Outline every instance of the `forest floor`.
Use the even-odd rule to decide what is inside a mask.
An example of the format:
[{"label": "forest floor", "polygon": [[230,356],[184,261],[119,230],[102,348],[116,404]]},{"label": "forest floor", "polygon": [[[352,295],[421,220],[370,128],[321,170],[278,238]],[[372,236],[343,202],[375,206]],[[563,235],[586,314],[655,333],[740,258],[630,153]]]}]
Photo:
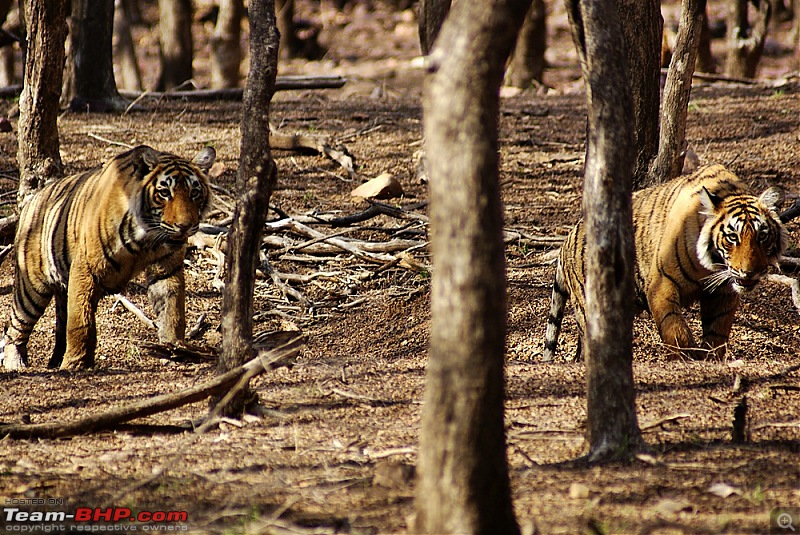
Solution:
[{"label": "forest floor", "polygon": [[[256,331],[302,329],[308,341],[293,367],[269,371],[252,381],[261,405],[260,415],[196,435],[186,425],[207,413],[207,403],[196,403],[103,432],[57,440],[3,440],[0,446],[0,498],[7,509],[73,511],[79,507],[115,507],[141,511],[187,511],[187,523],[123,523],[118,529],[157,527],[204,532],[400,533],[407,530],[413,514],[414,478],[428,339],[430,274],[425,222],[382,216],[347,228],[313,225],[319,232],[353,240],[362,249],[404,238],[407,250],[386,253],[403,261],[367,261],[335,248],[311,248],[307,236],[287,227],[270,231],[269,263],[295,290],[287,296],[266,276],[256,283]],[[671,361],[648,315],[636,319],[634,357],[638,415],[650,453],[635,463],[582,468],[569,462],[584,453],[585,383],[583,363],[568,362],[577,342],[573,319],[566,318],[558,362],[539,362],[554,267],[541,259],[579,218],[586,106],[560,1],[552,9],[546,90],[530,90],[503,100],[501,114],[501,179],[506,221],[509,300],[506,423],[515,509],[526,533],[769,533],[771,512],[778,507],[800,507],[800,320],[787,287],[767,281],[745,295],[724,361]],[[356,214],[368,206],[349,192],[363,180],[389,172],[402,183],[405,197],[389,201],[424,215],[428,189],[417,177],[415,154],[421,147],[421,83],[414,13],[358,4],[338,14],[326,5],[303,13],[324,25],[322,40],[330,52],[321,62],[284,62],[280,74],[342,74],[350,79],[342,89],[278,92],[271,110],[272,121],[283,132],[328,137],[347,148],[357,164],[355,177],[324,156],[275,150],[280,177],[270,204],[299,221]],[[53,310],[48,311],[31,339],[31,367],[21,372],[0,372],[0,419],[3,423],[70,421],[111,407],[200,384],[215,375],[214,364],[178,362],[152,356],[141,342],[157,342],[156,336],[110,297],[100,302],[98,364],[91,372],[62,373],[45,368],[53,343]],[[758,191],[773,183],[800,195],[800,92],[784,24],[776,27],[757,84],[695,82],[687,131],[689,143],[703,163],[723,163]],[[238,162],[240,103],[143,100],[141,110],[119,115],[65,113],[59,120],[62,156],[70,173],[92,168],[130,145],[144,143],[191,158],[206,143],[215,146],[221,165],[215,169],[213,183],[231,190]],[[219,343],[219,259],[213,248],[192,248],[187,259],[187,323],[192,327],[202,315],[209,327],[195,343],[213,346]],[[12,200],[16,173],[16,137],[0,133],[0,186]],[[730,441],[734,407],[744,396],[748,402],[749,440],[738,445]],[[0,264],[0,310],[8,310],[12,289],[11,262]],[[151,316],[140,280],[131,284],[124,295]],[[7,531],[26,527],[3,516],[0,525]],[[200,53],[196,62],[200,83],[208,67]],[[217,219],[231,198],[218,192]],[[789,227],[793,249],[800,234],[793,223]],[[710,2],[713,16],[720,17],[722,2]]]}]

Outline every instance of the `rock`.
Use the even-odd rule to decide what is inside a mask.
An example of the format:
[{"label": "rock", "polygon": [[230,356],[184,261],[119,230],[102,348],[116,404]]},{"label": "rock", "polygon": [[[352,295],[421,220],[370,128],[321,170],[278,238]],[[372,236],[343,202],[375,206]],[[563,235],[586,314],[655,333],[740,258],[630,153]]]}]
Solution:
[{"label": "rock", "polygon": [[408,465],[400,462],[384,461],[376,464],[372,481],[373,485],[388,488],[398,489],[408,486],[414,478],[416,468],[412,465]]},{"label": "rock", "polygon": [[400,183],[390,173],[382,173],[382,174],[368,181],[351,191],[351,196],[372,199],[388,199],[402,196],[404,192]]}]

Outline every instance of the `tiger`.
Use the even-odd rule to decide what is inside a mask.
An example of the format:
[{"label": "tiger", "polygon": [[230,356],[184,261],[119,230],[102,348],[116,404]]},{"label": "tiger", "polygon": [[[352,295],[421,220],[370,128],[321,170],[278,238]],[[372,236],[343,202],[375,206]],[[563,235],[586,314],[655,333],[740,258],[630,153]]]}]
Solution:
[{"label": "tiger", "polygon": [[[779,218],[778,211],[783,203],[785,193],[777,187],[770,187],[758,196],[748,194],[741,180],[723,166],[717,164],[701,168],[694,173],[634,193],[632,200],[635,254],[635,305],[637,312],[649,311],[656,324],[661,339],[674,355],[724,357],[741,291],[751,290],[764,277],[770,265],[776,267],[787,245],[787,233]],[[556,266],[542,360],[550,362],[554,357],[566,302],[572,298],[579,334],[576,360],[582,356],[583,337],[586,330],[585,305],[585,225],[580,221],[569,233],[561,249]],[[681,310],[699,300],[702,329],[702,345],[698,346]]]},{"label": "tiger", "polygon": [[93,367],[97,340],[95,316],[98,302],[103,295],[120,292],[138,273],[145,272],[148,298],[157,316],[158,336],[164,344],[183,340],[185,332],[185,284],[183,266],[188,238],[198,231],[200,221],[210,205],[210,189],[207,174],[216,157],[213,147],[202,148],[192,161],[142,145],[111,158],[102,167],[50,183],[32,197],[21,210],[15,237],[13,301],[3,340],[2,365],[9,371],[28,366],[27,344],[32,330],[54,295],[56,312],[55,345],[48,367],[73,370]]}]

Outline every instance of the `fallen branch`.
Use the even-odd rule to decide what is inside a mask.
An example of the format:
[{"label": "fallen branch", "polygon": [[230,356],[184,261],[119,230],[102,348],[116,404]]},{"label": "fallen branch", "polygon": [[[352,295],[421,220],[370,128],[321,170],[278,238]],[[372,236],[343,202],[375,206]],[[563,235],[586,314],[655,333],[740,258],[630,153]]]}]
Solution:
[{"label": "fallen branch", "polygon": [[124,306],[129,311],[147,327],[152,330],[157,330],[158,328],[155,322],[148,317],[145,313],[125,297],[120,294],[115,294],[114,296],[118,302]]},{"label": "fallen branch", "polygon": [[794,278],[785,275],[777,274],[769,274],[767,278],[768,280],[788,286],[790,289],[793,303],[796,309],[800,312],[800,281]]},{"label": "fallen branch", "polygon": [[674,422],[680,419],[691,418],[691,415],[687,413],[677,413],[679,414],[670,415],[648,423],[641,426],[641,430],[643,431],[659,427],[666,423]]},{"label": "fallen branch", "polygon": [[134,419],[145,417],[226,393],[245,376],[252,376],[287,364],[300,350],[304,342],[304,336],[297,334],[290,342],[273,349],[259,348],[257,357],[239,367],[202,384],[177,392],[158,396],[118,407],[70,422],[53,422],[34,424],[13,424],[0,426],[0,436],[16,439],[53,438],[85,434],[107,429]]},{"label": "fallen branch", "polygon": [[[329,220],[319,219],[316,221],[309,221],[309,225],[317,223],[329,225],[332,227],[341,227],[348,226],[366,221],[380,215],[386,215],[397,218],[419,220],[427,223],[429,220],[428,216],[409,211],[409,209],[397,207],[367,199],[370,204],[368,208],[361,212]],[[412,208],[420,208],[425,206],[428,202],[415,204]]]},{"label": "fallen branch", "polygon": [[[704,81],[715,82],[724,82],[748,85],[753,85],[758,83],[758,80],[752,78],[736,77],[728,76],[720,74],[697,72],[692,72],[692,78]],[[661,74],[664,75],[668,74],[669,69],[663,68],[661,70]]]},{"label": "fallen branch", "polygon": [[347,171],[351,179],[357,178],[357,174],[354,168],[353,158],[344,146],[334,146],[329,138],[325,138],[318,136],[311,136],[303,134],[284,134],[271,129],[270,134],[270,145],[271,149],[287,150],[309,150],[325,156],[337,163]]},{"label": "fallen branch", "polygon": [[[243,88],[226,88],[224,89],[211,89],[179,90],[163,92],[152,91],[140,92],[120,90],[120,95],[124,98],[132,100],[153,99],[183,99],[191,101],[230,100],[243,100]],[[275,91],[306,89],[333,89],[342,87],[348,80],[339,76],[278,76],[275,85]]]}]

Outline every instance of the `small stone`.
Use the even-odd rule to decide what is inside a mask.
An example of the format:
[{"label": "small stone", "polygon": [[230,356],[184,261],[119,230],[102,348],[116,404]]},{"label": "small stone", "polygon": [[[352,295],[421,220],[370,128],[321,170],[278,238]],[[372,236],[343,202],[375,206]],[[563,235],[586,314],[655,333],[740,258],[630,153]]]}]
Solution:
[{"label": "small stone", "polygon": [[404,192],[402,187],[398,180],[388,173],[382,173],[382,174],[368,181],[351,191],[351,196],[372,199],[388,199],[402,196]]}]

